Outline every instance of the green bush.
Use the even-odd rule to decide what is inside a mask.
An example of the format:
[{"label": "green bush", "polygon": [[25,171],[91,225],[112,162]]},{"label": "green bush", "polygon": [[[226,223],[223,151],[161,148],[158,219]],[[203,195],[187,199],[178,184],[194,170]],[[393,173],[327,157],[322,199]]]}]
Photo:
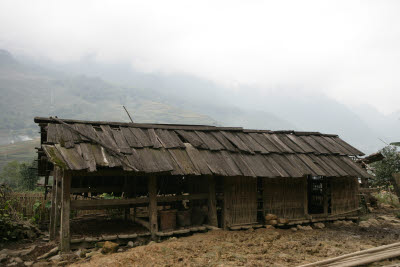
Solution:
[{"label": "green bush", "polygon": [[393,193],[389,191],[383,190],[378,193],[373,195],[377,198],[379,204],[380,203],[387,204],[392,206],[400,208],[400,204],[397,196]]}]

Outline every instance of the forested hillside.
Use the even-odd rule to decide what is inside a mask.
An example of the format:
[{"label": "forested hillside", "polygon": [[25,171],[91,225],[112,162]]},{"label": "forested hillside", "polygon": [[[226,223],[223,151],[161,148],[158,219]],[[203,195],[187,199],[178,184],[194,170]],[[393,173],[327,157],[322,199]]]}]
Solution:
[{"label": "forested hillside", "polygon": [[67,118],[98,120],[129,121],[123,109],[122,104],[127,107],[136,122],[177,123],[200,124],[217,124],[214,120],[207,116],[175,107],[153,98],[149,98],[145,96],[144,90],[133,88],[117,86],[97,78],[84,76],[68,75],[52,71],[33,65],[24,65],[15,60],[11,54],[4,50],[0,50],[0,144],[6,144],[16,141],[26,140],[37,136],[38,127],[33,122],[34,116],[56,116]]}]

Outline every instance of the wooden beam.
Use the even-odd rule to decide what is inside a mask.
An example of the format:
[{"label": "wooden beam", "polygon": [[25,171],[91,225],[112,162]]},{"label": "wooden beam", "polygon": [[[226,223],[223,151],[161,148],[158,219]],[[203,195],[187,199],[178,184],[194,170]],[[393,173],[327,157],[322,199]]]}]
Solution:
[{"label": "wooden beam", "polygon": [[230,207],[231,199],[231,184],[230,177],[224,177],[224,189],[223,208],[223,212],[222,216],[223,228],[226,230],[228,230],[230,226],[231,222],[231,205]]},{"label": "wooden beam", "polygon": [[[71,200],[71,209],[76,210],[95,209],[99,209],[119,207],[126,207],[147,206],[150,201],[149,197],[137,197],[139,198],[121,199],[110,199],[88,200]],[[186,200],[203,200],[208,199],[209,195],[207,192],[202,194],[185,195],[169,196],[157,196],[156,201],[157,205],[161,205],[164,203]]]},{"label": "wooden beam", "polygon": [[216,205],[216,201],[215,182],[215,177],[211,176],[209,177],[208,178],[208,219],[209,225],[216,227],[218,227],[217,210]]},{"label": "wooden beam", "polygon": [[60,248],[61,252],[69,252],[70,250],[70,197],[71,177],[71,173],[67,171],[64,171],[62,179],[62,201],[61,216],[60,239],[61,244]]},{"label": "wooden beam", "polygon": [[150,228],[150,224],[149,222],[145,220],[140,218],[136,218],[136,222],[149,230],[151,230]]},{"label": "wooden beam", "polygon": [[[95,125],[103,125],[118,126],[122,126],[136,128],[155,129],[186,130],[191,130],[214,131],[221,130],[230,131],[241,131],[244,129],[241,127],[220,127],[204,125],[191,125],[169,124],[159,124],[137,123],[110,122],[106,121],[89,121],[79,120],[63,119],[62,122],[69,123],[79,123]],[[42,117],[35,117],[34,119],[35,123],[58,123],[54,119],[50,118]]]},{"label": "wooden beam", "polygon": [[55,198],[55,218],[53,227],[54,227],[55,238],[58,238],[60,222],[61,206],[61,178],[60,173],[61,175],[61,170],[57,167],[56,167],[53,173],[53,177],[54,177],[56,181]]},{"label": "wooden beam", "polygon": [[323,177],[323,201],[324,209],[324,213],[327,217],[328,213],[328,182],[327,177]]},{"label": "wooden beam", "polygon": [[148,180],[149,203],[148,209],[149,211],[150,233],[151,232],[152,239],[156,239],[156,234],[158,231],[157,209],[157,177],[155,176],[150,176]]},{"label": "wooden beam", "polygon": [[55,238],[55,217],[56,211],[55,213],[56,207],[56,202],[55,204],[56,196],[56,180],[54,176],[53,178],[53,184],[51,194],[51,205],[50,216],[49,235],[50,240],[54,240]]},{"label": "wooden beam", "polygon": [[121,186],[102,186],[100,187],[96,187],[90,188],[86,187],[76,188],[71,188],[71,193],[90,193],[88,192],[95,193],[109,193],[113,192],[114,193],[129,192]]}]

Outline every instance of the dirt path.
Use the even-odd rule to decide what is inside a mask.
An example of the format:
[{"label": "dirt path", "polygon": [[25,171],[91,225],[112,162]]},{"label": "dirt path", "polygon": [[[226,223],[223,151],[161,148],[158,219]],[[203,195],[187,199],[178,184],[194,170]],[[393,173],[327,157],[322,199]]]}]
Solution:
[{"label": "dirt path", "polygon": [[294,266],[369,248],[399,241],[400,227],[394,226],[388,222],[382,222],[378,225],[363,228],[355,224],[346,225],[328,224],[326,228],[307,231],[303,230],[294,231],[290,229],[262,229],[243,231],[214,231],[177,239],[173,238],[167,241],[160,243],[151,242],[150,244],[130,249],[124,252],[108,255],[97,255],[86,261],[77,262],[74,266]]}]

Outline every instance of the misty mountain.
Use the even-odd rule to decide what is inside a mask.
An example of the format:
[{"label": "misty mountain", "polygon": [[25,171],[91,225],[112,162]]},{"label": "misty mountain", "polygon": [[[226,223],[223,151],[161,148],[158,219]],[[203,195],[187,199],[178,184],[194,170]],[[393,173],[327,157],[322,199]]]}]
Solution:
[{"label": "misty mountain", "polygon": [[400,138],[400,111],[395,112],[390,114],[386,116],[378,111],[373,107],[369,105],[361,105],[353,108],[352,107],[352,111],[365,121],[368,126],[373,129],[377,132],[382,145],[393,142],[399,142]]},{"label": "misty mountain", "polygon": [[[250,128],[278,130],[283,129],[290,129],[306,131],[316,131],[338,134],[344,139],[367,153],[375,152],[384,145],[379,139],[391,142],[400,140],[400,132],[397,127],[399,120],[399,114],[386,116],[371,108],[365,109],[350,108],[323,94],[311,94],[299,89],[297,93],[290,93],[286,90],[263,88],[247,85],[235,84],[234,88],[218,84],[203,78],[187,74],[145,73],[133,70],[129,63],[101,64],[92,57],[85,57],[80,61],[66,64],[22,59],[30,69],[12,83],[8,88],[14,88],[21,92],[28,88],[27,81],[34,86],[37,92],[42,92],[40,99],[46,99],[44,108],[31,111],[35,115],[48,114],[71,118],[127,121],[127,116],[121,111],[121,105],[126,105],[133,113],[136,121],[150,122],[208,124],[218,124],[226,126],[239,126]],[[36,94],[32,91],[21,94],[30,96]],[[31,106],[36,107],[37,98]],[[32,114],[28,120],[31,125]],[[1,79],[1,88],[5,83]],[[19,85],[25,80],[25,86]],[[266,91],[270,92],[266,95],[261,93]],[[36,75],[30,74],[36,71]]]},{"label": "misty mountain", "polygon": [[95,77],[69,75],[32,64],[24,64],[14,59],[12,55],[6,51],[0,49],[0,144],[5,144],[23,140],[27,140],[37,135],[38,127],[33,121],[33,116],[57,116],[66,118],[119,121],[128,121],[128,117],[123,109],[122,104],[127,107],[136,122],[175,123],[200,124],[218,124],[215,120],[207,116],[176,107],[146,96],[143,90],[126,87],[118,86]]},{"label": "misty mountain", "polygon": [[[298,93],[289,93],[297,90],[290,90],[271,88],[258,88],[248,85],[235,85],[235,88],[229,88],[196,76],[185,74],[146,73],[133,70],[130,64],[126,63],[110,64],[99,64],[94,57],[88,56],[78,62],[66,64],[47,63],[55,69],[75,74],[82,73],[92,76],[97,76],[124,85],[135,85],[135,87],[145,89],[146,97],[165,101],[184,109],[189,109],[199,113],[207,115],[228,126],[242,126],[248,128],[256,128],[277,130],[282,129],[291,129],[307,131],[316,131],[338,134],[344,139],[367,153],[372,153],[383,147],[384,143],[380,139],[388,143],[400,140],[400,112],[387,116],[372,108],[366,110],[346,106],[323,94],[313,94],[298,89]],[[272,92],[267,96],[255,93],[268,91]]]}]

